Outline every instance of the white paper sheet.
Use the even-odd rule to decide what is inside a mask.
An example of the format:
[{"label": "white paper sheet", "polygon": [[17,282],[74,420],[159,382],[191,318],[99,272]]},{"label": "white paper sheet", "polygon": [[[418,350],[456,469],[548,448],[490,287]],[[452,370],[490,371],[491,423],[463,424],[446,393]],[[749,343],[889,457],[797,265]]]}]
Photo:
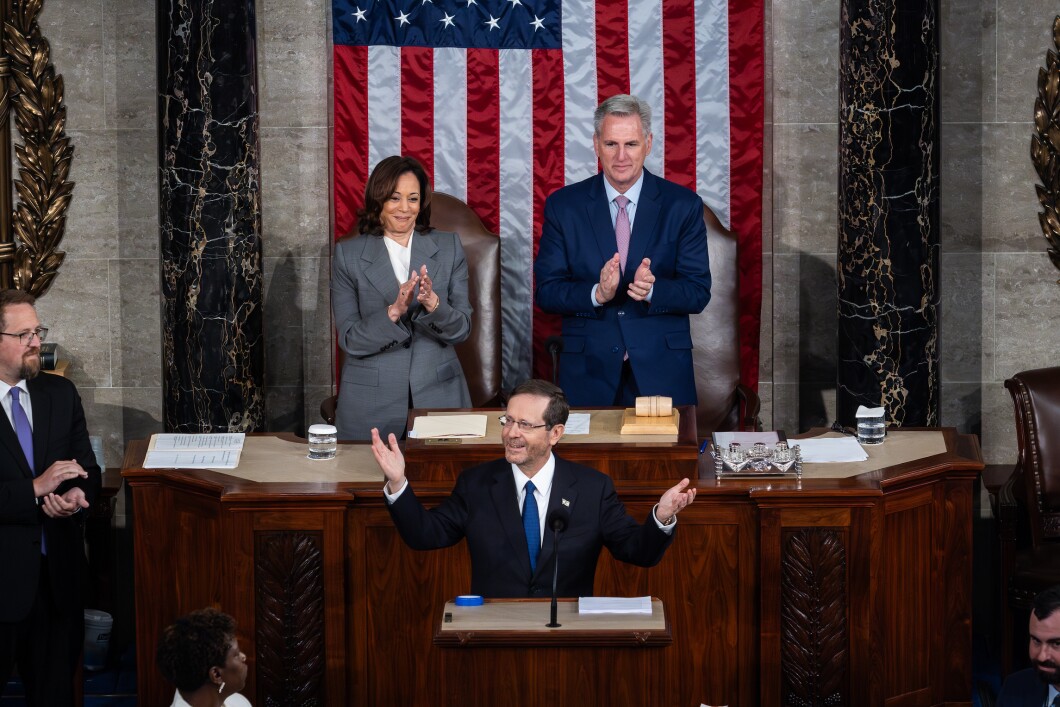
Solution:
[{"label": "white paper sheet", "polygon": [[415,438],[457,438],[461,437],[480,438],[486,435],[487,416],[479,414],[468,414],[464,415],[427,415],[414,418],[413,429],[408,436]]},{"label": "white paper sheet", "polygon": [[215,450],[242,450],[245,440],[245,433],[222,433],[218,434],[206,433],[197,434],[175,433],[152,435],[149,447],[150,451],[192,451]]},{"label": "white paper sheet", "polygon": [[648,595],[641,597],[583,597],[579,599],[579,614],[641,614],[652,615],[651,599]]},{"label": "white paper sheet", "polygon": [[570,413],[565,428],[565,435],[588,435],[590,432],[590,423],[591,415],[588,413]]},{"label": "white paper sheet", "polygon": [[801,449],[801,459],[805,463],[856,462],[868,460],[868,456],[855,437],[845,436],[840,438],[820,438],[789,440],[789,446],[799,445]]},{"label": "white paper sheet", "polygon": [[215,469],[232,469],[237,468],[240,457],[240,450],[177,451],[148,451],[143,468],[151,469],[158,468]]},{"label": "white paper sheet", "polygon": [[152,435],[143,468],[233,469],[237,467],[245,440],[245,433],[194,434],[169,433]]}]

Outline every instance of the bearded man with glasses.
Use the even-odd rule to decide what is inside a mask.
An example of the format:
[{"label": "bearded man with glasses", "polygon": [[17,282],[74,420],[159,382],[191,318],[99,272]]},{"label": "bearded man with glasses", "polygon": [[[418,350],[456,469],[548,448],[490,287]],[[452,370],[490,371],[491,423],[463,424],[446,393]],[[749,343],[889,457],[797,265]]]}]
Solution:
[{"label": "bearded man with glasses", "polygon": [[73,677],[84,639],[82,588],[87,574],[80,512],[94,502],[101,486],[101,473],[91,448],[81,401],[73,383],[56,375],[40,375],[40,345],[48,331],[38,320],[33,296],[19,290],[0,290],[0,400],[4,413],[0,417],[0,566],[7,570],[0,586],[0,695],[15,665],[25,686],[27,703],[36,707],[73,704]]},{"label": "bearded man with glasses", "polygon": [[608,475],[554,456],[551,449],[562,437],[570,408],[561,389],[543,380],[530,380],[514,389],[501,420],[505,458],[462,471],[450,496],[435,509],[425,510],[406,481],[404,458],[392,433],[385,445],[376,428],[372,430],[372,450],[387,480],[384,491],[392,519],[406,544],[413,549],[426,550],[450,547],[466,537],[472,564],[471,593],[493,598],[550,597],[554,558],[551,533],[545,533],[544,521],[553,510],[563,506],[570,514],[562,545],[563,565],[556,590],[560,597],[592,596],[596,566],[601,548],[606,546],[616,559],[646,568],[658,563],[672,541],[678,513],[695,499],[696,490],[686,478],[664,493],[644,524],[628,515]]}]

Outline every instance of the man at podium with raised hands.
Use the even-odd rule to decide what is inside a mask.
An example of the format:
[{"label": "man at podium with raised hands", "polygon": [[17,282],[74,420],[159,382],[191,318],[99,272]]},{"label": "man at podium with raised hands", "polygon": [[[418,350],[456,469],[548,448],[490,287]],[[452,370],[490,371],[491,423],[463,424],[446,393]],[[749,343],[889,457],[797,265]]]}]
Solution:
[{"label": "man at podium with raised hands", "polygon": [[547,597],[550,593],[555,559],[552,534],[545,532],[544,520],[559,508],[569,517],[562,540],[563,571],[559,573],[557,592],[560,597],[593,596],[593,581],[601,548],[606,546],[617,560],[645,567],[656,566],[673,540],[677,514],[693,501],[697,492],[686,477],[664,493],[643,524],[628,515],[608,475],[558,457],[551,451],[563,435],[570,408],[562,389],[542,380],[528,380],[513,391],[501,421],[505,457],[462,471],[450,496],[435,509],[424,509],[405,477],[405,462],[393,433],[385,444],[376,429],[372,430],[372,451],[386,478],[384,490],[391,516],[404,542],[415,551],[450,547],[466,537],[472,564],[471,593],[492,598]]}]

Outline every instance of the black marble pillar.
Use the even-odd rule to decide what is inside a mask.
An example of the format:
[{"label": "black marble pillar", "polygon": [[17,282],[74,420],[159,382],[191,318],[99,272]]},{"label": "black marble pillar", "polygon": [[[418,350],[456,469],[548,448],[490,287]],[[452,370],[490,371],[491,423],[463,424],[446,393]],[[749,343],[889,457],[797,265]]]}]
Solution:
[{"label": "black marble pillar", "polygon": [[900,425],[935,425],[939,423],[939,37],[937,0],[841,0],[838,221],[838,341],[837,418],[851,426],[858,405],[885,407],[890,422]]},{"label": "black marble pillar", "polygon": [[160,0],[157,5],[158,35],[160,206],[163,354],[164,424],[167,431],[251,431],[264,429],[264,346],[262,330],[263,277],[262,273],[255,16],[254,0]]}]

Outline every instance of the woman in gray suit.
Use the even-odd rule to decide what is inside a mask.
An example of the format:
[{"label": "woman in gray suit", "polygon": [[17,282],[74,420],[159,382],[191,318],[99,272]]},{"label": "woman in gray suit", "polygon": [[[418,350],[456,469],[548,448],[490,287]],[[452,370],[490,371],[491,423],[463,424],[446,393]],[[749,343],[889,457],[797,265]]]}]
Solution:
[{"label": "woman in gray suit", "polygon": [[468,296],[468,269],[458,235],[433,230],[430,225],[431,188],[424,168],[412,157],[390,156],[378,163],[366,184],[365,207],[358,214],[358,235],[340,240],[334,253],[331,289],[338,344],[346,353],[335,416],[340,440],[369,440],[371,427],[378,427],[381,434],[403,434],[409,407],[471,407],[467,385],[453,346],[469,337],[472,311]]}]

